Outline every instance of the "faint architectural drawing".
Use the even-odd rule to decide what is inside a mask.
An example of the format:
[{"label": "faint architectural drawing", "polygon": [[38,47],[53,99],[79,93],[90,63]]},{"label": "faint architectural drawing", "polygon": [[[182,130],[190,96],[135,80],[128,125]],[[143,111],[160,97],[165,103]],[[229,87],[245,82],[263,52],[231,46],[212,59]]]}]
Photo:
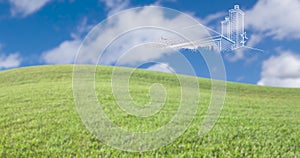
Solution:
[{"label": "faint architectural drawing", "polygon": [[243,11],[239,9],[239,5],[235,5],[234,8],[234,9],[229,10],[229,16],[230,34],[230,39],[234,41],[235,43],[233,46],[234,49],[244,46],[245,42],[245,36],[246,34],[244,30],[244,17],[245,15]]},{"label": "faint architectural drawing", "polygon": [[244,18],[245,14],[239,7],[239,5],[235,5],[234,8],[229,10],[229,17],[225,17],[225,21],[224,19],[221,23],[221,36],[222,36],[231,40],[232,42],[231,50],[232,48],[232,50],[240,48],[245,46],[246,40],[247,39],[245,30],[244,25]]},{"label": "faint architectural drawing", "polygon": [[[182,41],[174,39],[169,39],[165,37],[164,36],[163,41],[168,47],[173,48],[181,49],[182,48],[191,49],[206,48],[220,51],[221,52],[231,51],[236,49],[243,48],[253,49],[253,50],[262,52],[262,50],[255,48],[253,48],[246,46],[247,35],[245,31],[245,27],[244,23],[245,19],[245,13],[240,9],[239,5],[234,5],[233,9],[230,9],[228,14],[222,22],[221,20],[221,33],[218,32],[210,28],[206,27],[206,29],[212,32],[212,34],[216,34],[215,35],[211,37],[213,38],[203,42],[203,40],[199,40],[199,42],[195,41]],[[191,28],[192,26],[188,27]]]},{"label": "faint architectural drawing", "polygon": [[225,20],[221,22],[221,34],[225,37],[230,38],[231,37],[231,33],[230,22],[229,17],[225,17]]}]

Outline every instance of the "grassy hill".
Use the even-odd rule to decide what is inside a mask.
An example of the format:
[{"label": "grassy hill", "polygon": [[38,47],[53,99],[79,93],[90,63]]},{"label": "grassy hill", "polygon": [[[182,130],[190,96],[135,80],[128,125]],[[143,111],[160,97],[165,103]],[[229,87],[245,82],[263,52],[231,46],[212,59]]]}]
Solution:
[{"label": "grassy hill", "polygon": [[[0,72],[0,157],[105,157],[149,157],[198,157],[202,156],[217,157],[273,157],[277,156],[288,157],[300,157],[300,89],[292,89],[265,87],[232,83],[227,83],[227,94],[223,110],[217,123],[213,129],[203,137],[196,136],[210,100],[210,81],[206,79],[199,79],[201,101],[194,119],[189,129],[180,137],[170,144],[153,151],[141,153],[133,153],[117,150],[106,145],[94,137],[84,125],[76,110],[72,88],[72,74],[73,66],[69,65],[61,66],[47,66],[23,68]],[[110,80],[111,67],[97,67],[96,84],[97,95],[108,116],[117,124],[126,129],[133,130],[141,129],[146,131],[155,130],[169,121],[171,117],[165,117],[164,113],[171,112],[171,116],[177,110],[179,100],[178,96],[179,85],[176,79],[175,75],[142,70],[136,70],[133,74],[130,81],[130,92],[137,103],[146,104],[149,100],[148,92],[150,84],[158,82],[166,86],[166,90],[170,96],[166,103],[167,106],[151,119],[136,120],[134,116],[130,116],[118,108],[111,93]]]}]

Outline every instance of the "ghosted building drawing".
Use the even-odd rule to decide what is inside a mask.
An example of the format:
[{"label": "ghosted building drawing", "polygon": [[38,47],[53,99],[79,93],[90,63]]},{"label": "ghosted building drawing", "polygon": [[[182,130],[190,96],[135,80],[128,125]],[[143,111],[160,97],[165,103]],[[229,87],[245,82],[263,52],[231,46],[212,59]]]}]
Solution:
[{"label": "ghosted building drawing", "polygon": [[164,42],[167,43],[168,47],[181,49],[182,48],[191,49],[206,48],[212,50],[216,50],[222,52],[230,51],[244,47],[260,51],[263,51],[258,49],[245,46],[245,44],[247,39],[246,35],[244,21],[245,23],[245,13],[240,9],[239,5],[234,5],[233,9],[229,9],[228,16],[224,17],[226,18],[220,23],[221,27],[221,33],[218,32],[207,27],[205,27],[215,35],[211,37],[213,38],[206,40],[208,41],[203,41],[203,40],[199,42],[195,41],[183,41],[177,40],[175,39],[171,40],[167,38],[164,38]]},{"label": "ghosted building drawing", "polygon": [[230,34],[231,30],[230,25],[231,27],[229,17],[225,17],[225,20],[221,22],[221,33],[224,37],[231,38],[231,32]]},{"label": "ghosted building drawing", "polygon": [[[245,42],[246,34],[244,30],[244,17],[245,15],[243,11],[239,9],[239,5],[235,5],[234,8],[229,10],[229,14],[228,25],[230,25],[226,27],[230,28],[226,31],[229,31],[228,34],[231,40],[235,42],[233,45],[233,48],[238,48],[244,46]],[[226,17],[225,20],[226,22]],[[223,28],[222,29],[223,31]]]},{"label": "ghosted building drawing", "polygon": [[226,19],[221,22],[221,32],[220,37],[216,38],[216,41],[220,41],[216,44],[220,46],[219,47],[220,51],[232,50],[240,48],[245,46],[246,40],[247,39],[244,24],[244,18],[245,14],[239,7],[239,5],[235,5],[234,8],[229,10],[229,16],[228,16],[224,18]]}]

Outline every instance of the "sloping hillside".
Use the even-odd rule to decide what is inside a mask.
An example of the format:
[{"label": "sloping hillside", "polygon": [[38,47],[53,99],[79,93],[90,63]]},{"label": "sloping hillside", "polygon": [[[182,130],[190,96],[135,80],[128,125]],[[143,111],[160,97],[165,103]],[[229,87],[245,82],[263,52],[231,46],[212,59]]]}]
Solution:
[{"label": "sloping hillside", "polygon": [[[62,65],[58,66],[47,66],[23,68],[0,72],[0,157],[79,157],[97,157],[101,156],[114,157],[130,157],[143,156],[148,157],[177,156],[198,157],[202,156],[231,157],[243,157],[247,156],[272,157],[276,156],[289,157],[295,157],[300,156],[300,89],[291,89],[264,87],[231,83],[227,83],[227,94],[223,110],[215,127],[203,137],[198,137],[198,132],[210,99],[210,81],[206,79],[199,79],[201,100],[193,122],[186,132],[172,143],[156,150],[142,153],[131,153],[118,150],[106,145],[94,137],[84,125],[76,110],[72,88],[72,65]],[[118,125],[126,129],[134,131],[149,131],[154,130],[167,123],[176,112],[178,106],[180,91],[180,86],[175,75],[150,71],[140,70],[135,70],[129,83],[131,95],[137,103],[146,104],[150,99],[148,95],[149,87],[154,83],[162,83],[169,95],[165,107],[153,117],[136,120],[135,117],[123,112],[117,105],[112,94],[110,84],[112,67],[98,67],[95,85],[98,97],[107,115]]]}]

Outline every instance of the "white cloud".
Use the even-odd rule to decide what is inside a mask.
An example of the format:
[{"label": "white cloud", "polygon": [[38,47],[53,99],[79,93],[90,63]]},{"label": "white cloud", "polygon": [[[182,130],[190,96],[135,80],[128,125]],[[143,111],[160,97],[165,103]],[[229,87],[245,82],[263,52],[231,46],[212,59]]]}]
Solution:
[{"label": "white cloud", "polygon": [[286,87],[300,87],[300,56],[292,52],[287,51],[283,51],[280,55],[271,57],[265,61],[264,61],[262,70],[261,74],[261,78],[259,82],[256,84],[261,85],[273,86]]},{"label": "white cloud", "polygon": [[54,48],[43,52],[41,57],[44,62],[48,64],[71,64],[73,63],[77,52],[79,48],[82,41],[82,35],[86,34],[92,27],[91,26],[87,24],[87,18],[83,18],[82,20],[77,27],[77,31],[75,33],[71,33],[72,40],[68,40],[64,41]]},{"label": "white cloud", "polygon": [[154,5],[158,5],[159,6],[164,2],[169,2],[173,3],[177,1],[178,0],[157,0],[154,4]]},{"label": "white cloud", "polygon": [[263,32],[265,35],[274,37],[276,39],[281,40],[287,38],[291,39],[292,38],[300,38],[300,25],[299,21],[300,9],[300,0],[260,0],[252,9],[246,12],[246,26],[254,28],[257,31]]},{"label": "white cloud", "polygon": [[164,72],[169,73],[175,73],[176,71],[171,67],[170,66],[168,63],[158,63],[156,64],[155,64],[147,68],[149,70]]},{"label": "white cloud", "polygon": [[[236,53],[232,54],[228,54],[230,53],[225,54],[225,58],[229,61],[231,62],[235,62],[239,60],[244,59],[246,58],[246,53],[250,53],[253,54],[251,55],[256,54],[260,52],[256,50],[252,50],[252,48],[256,46],[256,45],[262,41],[263,37],[261,34],[252,34],[247,42],[247,47],[240,48],[234,51]],[[253,59],[253,57],[251,58],[247,58],[247,62],[249,62],[253,61],[254,58],[255,60],[255,56]]]},{"label": "white cloud", "polygon": [[129,0],[98,0],[101,2],[105,4],[106,5],[106,9],[110,12],[108,14],[109,16],[114,14],[120,11],[128,8],[130,3],[129,4]]},{"label": "white cloud", "polygon": [[51,0],[9,0],[9,2],[11,6],[11,13],[13,16],[20,15],[24,17],[33,13],[39,10],[40,9],[50,1]]},{"label": "white cloud", "polygon": [[74,39],[80,39],[84,38],[82,36],[87,34],[92,28],[94,26],[92,26],[88,24],[88,20],[87,17],[84,17],[80,22],[76,28],[76,32],[71,33],[71,37]]},{"label": "white cloud", "polygon": [[81,42],[80,40],[72,40],[70,41],[66,41],[62,42],[59,46],[50,50],[43,52],[42,58],[46,63],[51,64],[70,64],[74,62],[75,56],[77,52]]},{"label": "white cloud", "polygon": [[21,59],[18,53],[14,53],[7,56],[8,55],[1,55],[0,53],[0,70],[3,69],[13,68],[16,67],[20,66],[21,62]]},{"label": "white cloud", "polygon": [[[105,65],[114,65],[117,61],[121,65],[133,66],[134,65],[153,60],[158,59],[171,52],[167,49],[160,49],[159,46],[162,46],[161,40],[162,36],[169,39],[178,38],[178,35],[169,32],[163,29],[170,29],[175,32],[179,33],[189,39],[194,40],[200,40],[208,37],[208,32],[200,26],[189,29],[181,29],[189,26],[198,24],[195,20],[186,16],[187,15],[179,14],[175,15],[168,10],[170,12],[168,13],[160,7],[145,7],[137,9],[129,10],[117,16],[113,16],[100,25],[98,25],[94,28],[86,39],[81,48],[81,52],[77,58],[77,63],[81,63],[98,64],[98,56],[101,50],[105,50],[101,57],[100,64]],[[79,44],[79,39],[76,38],[72,41],[64,41],[57,47],[49,51],[44,52],[43,59],[48,63],[66,63],[73,60]],[[151,42],[158,42],[152,45],[150,44],[142,45]]]},{"label": "white cloud", "polygon": [[[212,22],[215,22],[216,20],[220,20],[222,17],[222,21],[223,20],[227,13],[225,12],[217,12],[217,13],[209,15],[202,20],[203,25],[204,24],[208,24]],[[217,24],[218,28],[220,25],[219,21]]]}]

